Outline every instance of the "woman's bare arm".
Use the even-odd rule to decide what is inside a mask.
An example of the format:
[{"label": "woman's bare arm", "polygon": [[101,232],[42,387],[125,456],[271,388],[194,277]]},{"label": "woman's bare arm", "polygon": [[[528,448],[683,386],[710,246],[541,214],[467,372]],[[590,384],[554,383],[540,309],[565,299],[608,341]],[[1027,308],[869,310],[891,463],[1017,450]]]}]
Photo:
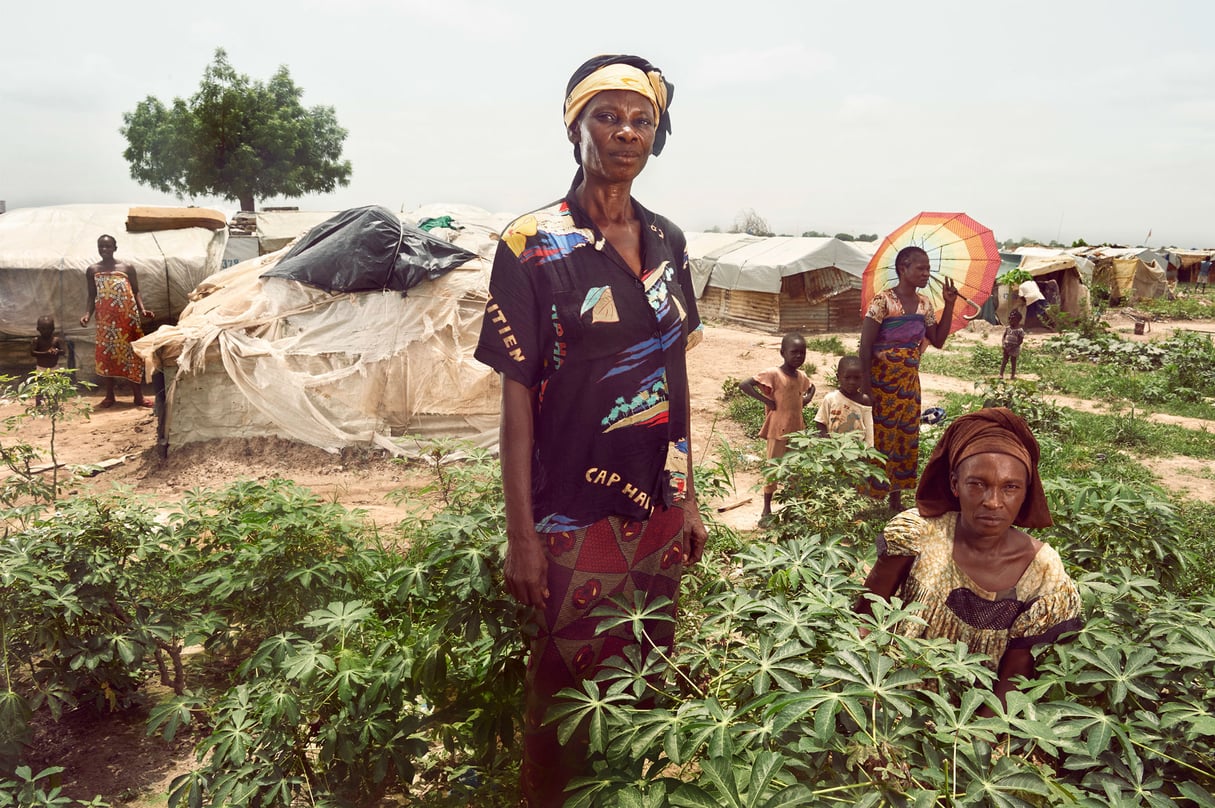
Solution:
[{"label": "woman's bare arm", "polygon": [[502,374],[502,415],[499,441],[507,524],[508,545],[504,568],[504,575],[509,592],[521,603],[543,608],[549,595],[547,584],[547,560],[542,539],[535,529],[532,510],[532,459],[534,444],[534,394],[531,389]]}]

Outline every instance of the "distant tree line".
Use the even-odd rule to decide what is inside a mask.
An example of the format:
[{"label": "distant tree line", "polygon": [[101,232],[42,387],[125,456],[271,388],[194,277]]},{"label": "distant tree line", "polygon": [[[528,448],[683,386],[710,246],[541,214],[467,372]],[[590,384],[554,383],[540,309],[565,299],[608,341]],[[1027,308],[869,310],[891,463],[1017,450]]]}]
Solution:
[{"label": "distant tree line", "polygon": [[[736,216],[733,224],[726,232],[766,237],[779,235],[784,236],[793,236],[789,233],[776,234],[769,226],[765,218],[752,209],[744,209]],[[802,232],[801,237],[833,237],[843,241],[851,241],[870,242],[879,240],[878,234],[866,234],[854,235],[842,232],[833,234],[812,230]],[[716,225],[707,228],[705,232],[723,232],[721,227]]]}]

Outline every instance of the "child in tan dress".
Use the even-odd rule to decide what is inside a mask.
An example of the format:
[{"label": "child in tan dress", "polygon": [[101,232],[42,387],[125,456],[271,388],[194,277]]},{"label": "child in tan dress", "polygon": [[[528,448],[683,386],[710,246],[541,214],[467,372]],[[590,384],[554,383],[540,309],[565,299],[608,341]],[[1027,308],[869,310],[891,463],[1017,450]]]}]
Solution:
[{"label": "child in tan dress", "polygon": [[[787,450],[787,434],[806,428],[802,409],[813,399],[815,388],[801,368],[805,361],[806,345],[804,337],[797,333],[789,333],[783,338],[780,352],[784,364],[766,369],[752,378],[740,383],[740,391],[764,403],[766,410],[765,420],[759,435],[767,440],[767,458],[772,459],[783,456]],[[764,486],[764,505],[761,519],[771,516],[771,501],[776,488],[775,482]]]}]

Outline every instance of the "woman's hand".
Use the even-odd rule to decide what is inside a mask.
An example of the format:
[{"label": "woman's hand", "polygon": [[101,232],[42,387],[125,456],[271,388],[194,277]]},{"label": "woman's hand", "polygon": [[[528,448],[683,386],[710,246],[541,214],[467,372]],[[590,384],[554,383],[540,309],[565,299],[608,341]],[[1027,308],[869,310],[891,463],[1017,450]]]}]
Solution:
[{"label": "woman's hand", "polygon": [[81,317],[79,322],[82,327],[86,326],[90,318],[90,314],[86,314]]},{"label": "woman's hand", "polygon": [[693,499],[687,499],[682,504],[685,516],[682,534],[682,541],[684,548],[683,561],[685,565],[696,564],[701,560],[707,540],[707,532],[702,519],[697,502]]},{"label": "woman's hand", "polygon": [[504,577],[509,592],[523,605],[544,608],[550,593],[547,584],[547,558],[545,554],[543,540],[535,530],[525,528],[517,531],[508,529],[508,543],[504,566]]},{"label": "woman's hand", "polygon": [[942,288],[942,298],[945,308],[952,308],[959,296],[959,292],[951,277],[947,277],[943,279]]},{"label": "woman's hand", "polygon": [[154,312],[148,309],[141,310],[141,316],[146,319],[154,319]]}]

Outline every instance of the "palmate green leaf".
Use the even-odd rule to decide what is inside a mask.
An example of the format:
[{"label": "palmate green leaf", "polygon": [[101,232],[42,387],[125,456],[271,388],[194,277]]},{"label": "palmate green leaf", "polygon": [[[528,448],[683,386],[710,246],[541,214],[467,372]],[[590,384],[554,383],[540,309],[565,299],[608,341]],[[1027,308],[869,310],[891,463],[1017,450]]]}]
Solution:
[{"label": "palmate green leaf", "polygon": [[282,672],[285,677],[306,684],[318,673],[331,673],[337,668],[332,657],[324,653],[319,645],[309,642],[297,648],[295,653],[286,659],[282,665]]},{"label": "palmate green leaf", "polygon": [[1162,705],[1159,711],[1161,727],[1166,729],[1181,725],[1187,740],[1195,740],[1201,737],[1215,738],[1215,716],[1212,715],[1210,702],[1191,698],[1183,698],[1177,701],[1171,701]]},{"label": "palmate green leaf", "polygon": [[1124,760],[1113,754],[1105,754],[1102,759],[1106,766],[1102,769],[1085,774],[1082,784],[1090,789],[1100,788],[1111,805],[1155,806],[1159,808],[1173,808],[1173,802],[1162,792],[1163,780],[1157,773],[1146,771],[1143,762],[1137,757],[1131,757]]},{"label": "palmate green leaf", "polygon": [[[783,596],[762,600],[763,610],[758,616],[756,622],[758,626],[770,633],[775,640],[784,641],[795,635],[803,646],[803,653],[815,646],[816,639],[813,627],[816,618],[821,616],[810,611],[808,604],[801,601],[790,601]],[[838,614],[834,611],[830,613],[832,618],[837,618]]]},{"label": "palmate green leaf", "polygon": [[961,748],[958,763],[970,777],[965,793],[968,801],[974,800],[975,804],[995,806],[1002,808],[1033,808],[1034,803],[1026,798],[1048,796],[1051,790],[1043,772],[1024,760],[1014,756],[1003,756],[993,762],[990,744],[975,743],[970,746]]},{"label": "palmate green leaf", "polygon": [[649,784],[644,789],[635,785],[626,786],[613,794],[613,800],[612,804],[621,808],[664,808],[667,804],[667,786],[665,782],[660,781]]},{"label": "palmate green leaf", "polygon": [[701,764],[701,776],[710,785],[717,799],[717,805],[732,808],[747,808],[738,789],[736,782],[732,757],[726,756],[722,757],[712,756],[703,760]]},{"label": "palmate green leaf", "polygon": [[677,715],[670,710],[659,708],[653,708],[645,710],[638,710],[633,718],[630,736],[627,738],[632,756],[636,759],[648,758],[654,759],[658,758],[657,750],[661,749],[674,764],[681,765],[685,762],[679,753],[677,734],[681,727],[681,722]]},{"label": "palmate green leaf", "polygon": [[643,660],[641,644],[630,644],[623,649],[622,653],[611,657],[605,661],[594,678],[600,682],[624,681],[637,699],[643,698],[668,671],[668,661],[655,649],[649,649]]},{"label": "palmate green leaf", "polygon": [[1082,670],[1076,677],[1076,683],[1101,683],[1108,689],[1110,706],[1123,704],[1128,691],[1150,701],[1158,700],[1157,688],[1150,686],[1153,679],[1163,675],[1167,672],[1154,662],[1155,650],[1149,647],[1136,647],[1128,652],[1125,646],[1117,645],[1111,647],[1092,650],[1075,648],[1074,655],[1092,665],[1096,670]]},{"label": "palmate green leaf", "polygon": [[[894,669],[895,661],[876,648],[870,648],[864,656],[849,649],[837,653],[834,657],[840,665],[825,664],[820,671],[820,676],[836,678],[859,685],[864,694],[880,700],[882,704],[893,708],[905,717],[910,717],[915,711],[914,699],[908,695],[907,689],[922,681],[921,677],[913,671],[902,669]],[[849,688],[846,692],[855,693],[857,689]]]},{"label": "palmate green leaf", "polygon": [[147,724],[147,734],[151,735],[159,729],[162,738],[170,742],[176,735],[179,728],[190,725],[193,720],[193,711],[205,709],[207,701],[187,691],[180,696],[174,696],[155,705],[150,712]]},{"label": "palmate green leaf", "polygon": [[[1005,694],[1006,710],[997,711],[997,715],[1003,713],[1012,737],[1024,739],[1026,743],[1040,747],[1052,755],[1059,755],[1061,751],[1074,752],[1081,749],[1075,738],[1081,733],[1081,725],[1059,721],[1060,714],[1059,705],[1039,705],[1027,694],[1015,690]],[[1069,710],[1071,705],[1063,705],[1063,711]],[[998,707],[998,701],[993,707]]]},{"label": "palmate green leaf", "polygon": [[672,793],[670,797],[670,804],[684,808],[719,808],[730,803],[725,803],[698,785],[691,783],[685,783],[678,786]]},{"label": "palmate green leaf", "polygon": [[[770,726],[774,736],[786,733],[800,723],[807,714],[813,712],[812,736],[825,748],[833,746],[833,741],[838,741],[835,718],[841,708],[847,703],[854,714],[863,716],[864,708],[859,699],[839,692],[817,688],[810,688],[800,693],[781,693],[765,708],[764,719]],[[802,732],[806,731],[803,721]]]},{"label": "palmate green leaf", "polygon": [[318,628],[327,633],[334,633],[346,636],[359,629],[364,621],[374,616],[374,611],[360,601],[338,602],[330,602],[326,607],[309,612],[300,623],[307,628]]},{"label": "palmate green leaf", "polygon": [[398,602],[405,602],[412,598],[424,598],[430,595],[430,576],[433,570],[430,563],[419,562],[405,565],[394,571],[390,578],[390,584],[395,590],[395,597]]},{"label": "palmate green leaf", "polygon": [[766,693],[773,684],[785,691],[796,692],[802,689],[804,680],[809,679],[817,671],[817,667],[804,657],[805,647],[795,639],[776,647],[776,639],[770,635],[761,635],[759,639],[758,648],[744,647],[739,650],[739,656],[743,659],[734,672],[740,676],[749,677],[752,689],[758,696]]},{"label": "palmate green leaf", "polygon": [[977,718],[976,713],[985,703],[995,707],[1000,703],[994,693],[986,689],[972,688],[963,693],[960,703],[955,707],[953,699],[934,691],[924,691],[923,695],[929,699],[937,709],[931,714],[935,726],[931,733],[936,740],[950,744],[957,742],[968,744],[975,740],[994,744],[1005,725],[997,718]]},{"label": "palmate green leaf", "polygon": [[269,637],[261,643],[253,655],[239,666],[238,671],[242,676],[246,676],[255,671],[263,673],[267,673],[282,664],[283,660],[297,652],[297,646],[307,643],[300,635],[288,632]]},{"label": "palmate green leaf", "polygon": [[672,623],[676,620],[670,613],[671,599],[665,596],[659,596],[646,603],[646,593],[637,589],[633,594],[633,604],[629,604],[621,597],[616,597],[592,610],[589,616],[601,618],[597,628],[601,632],[607,632],[619,626],[630,626],[635,640],[640,643],[650,641],[646,626],[648,622],[658,623],[663,622]]},{"label": "palmate green leaf", "polygon": [[613,683],[606,693],[601,693],[599,684],[591,680],[584,680],[581,684],[582,689],[568,688],[562,690],[556,695],[562,700],[550,708],[545,718],[545,724],[558,723],[558,738],[561,744],[567,744],[583,722],[587,723],[591,752],[605,752],[610,741],[609,729],[613,720],[622,721],[626,715],[621,707],[632,702],[632,696],[622,692],[619,683]]},{"label": "palmate green leaf", "polygon": [[716,698],[709,698],[701,701],[689,702],[681,706],[677,713],[684,726],[684,731],[680,739],[682,745],[679,751],[682,759],[687,760],[704,745],[709,758],[729,757],[734,751],[732,729],[736,720],[736,714],[733,707],[726,709]]},{"label": "palmate green leaf", "polygon": [[704,604],[708,615],[701,626],[701,636],[715,636],[720,630],[730,633],[738,630],[739,626],[751,624],[756,616],[763,608],[761,602],[747,591],[730,590],[712,598]]},{"label": "palmate green leaf", "polygon": [[1177,789],[1182,796],[1192,801],[1194,805],[1204,808],[1215,808],[1215,796],[1208,791],[1192,781],[1188,781],[1178,784]]},{"label": "palmate green leaf", "polygon": [[1206,625],[1189,626],[1181,625],[1176,635],[1172,636],[1164,647],[1165,658],[1174,665],[1189,668],[1207,669],[1208,674],[1215,673],[1215,630]]},{"label": "palmate green leaf", "polygon": [[[1035,741],[1051,754],[1057,754],[1061,751],[1070,755],[1085,754],[1090,758],[1095,758],[1109,749],[1115,734],[1127,742],[1127,728],[1122,722],[1097,707],[1081,703],[1065,702],[1053,702],[1039,707],[1047,714],[1046,724],[1052,728],[1052,743],[1043,743],[1042,736],[1018,735],[1025,738],[1033,737]],[[1023,724],[1016,724],[1019,734],[1028,731]]]},{"label": "palmate green leaf", "polygon": [[257,728],[256,720],[245,710],[241,709],[229,712],[223,716],[223,720],[214,727],[211,734],[199,744],[198,753],[200,757],[207,752],[211,753],[213,767],[225,764],[238,766],[244,763],[254,742],[254,732]]}]

